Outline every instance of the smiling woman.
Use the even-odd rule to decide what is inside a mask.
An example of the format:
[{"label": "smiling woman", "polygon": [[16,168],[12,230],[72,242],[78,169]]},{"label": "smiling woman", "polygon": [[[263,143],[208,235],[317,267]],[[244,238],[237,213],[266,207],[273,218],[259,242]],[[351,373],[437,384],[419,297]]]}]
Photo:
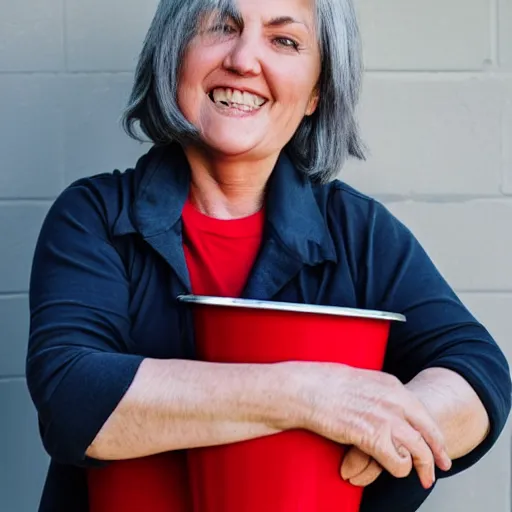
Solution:
[{"label": "smiling woman", "polygon": [[[351,0],[162,0],[144,43],[124,124],[131,136],[146,136],[155,144],[133,169],[81,179],[63,192],[47,214],[35,252],[30,287],[31,328],[27,362],[27,382],[39,415],[43,442],[52,460],[39,512],[161,512],[208,512],[192,503],[183,450],[245,441],[289,430],[305,430],[349,448],[345,457],[332,466],[334,487],[345,481],[364,488],[362,512],[414,512],[427,497],[436,479],[464,471],[483,457],[498,439],[510,411],[511,385],[508,363],[490,334],[470,313],[438,271],[413,234],[381,204],[335,179],[348,156],[363,158],[355,114],[362,74],[361,47]],[[383,371],[316,362],[290,362],[270,364],[224,364],[198,361],[192,318],[177,297],[192,294],[394,312],[408,318],[390,331]],[[335,503],[317,512],[348,512],[344,503]],[[273,501],[265,505],[266,512],[289,512]],[[340,331],[339,340],[356,345],[354,339]],[[310,343],[322,344],[320,333]]]},{"label": "smiling woman", "polygon": [[[327,180],[337,173],[349,155],[364,158],[354,111],[359,98],[362,70],[361,44],[354,9],[350,0],[319,0],[314,4],[311,0],[274,2],[218,0],[194,0],[185,2],[161,2],[146,39],[137,70],[133,92],[124,118],[127,131],[137,139],[134,123],[138,122],[145,135],[158,144],[167,144],[171,141],[202,143],[207,139],[212,144],[227,144],[228,152],[244,152],[250,149],[275,153],[288,143],[291,157],[299,169],[316,179]],[[266,108],[261,109],[261,116],[237,124],[235,129],[224,117],[213,122],[208,115],[210,107],[206,97],[218,86],[227,89],[251,92],[265,100]],[[329,143],[335,133],[337,144]]]}]

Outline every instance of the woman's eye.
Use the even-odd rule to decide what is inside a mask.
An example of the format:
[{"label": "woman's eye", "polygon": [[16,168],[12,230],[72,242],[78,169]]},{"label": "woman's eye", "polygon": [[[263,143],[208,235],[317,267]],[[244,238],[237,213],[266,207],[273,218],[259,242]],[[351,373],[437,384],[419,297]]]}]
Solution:
[{"label": "woman's eye", "polygon": [[299,44],[294,40],[290,38],[284,37],[279,37],[274,39],[274,42],[280,46],[287,48],[298,50],[299,46]]},{"label": "woman's eye", "polygon": [[226,34],[230,34],[234,33],[236,29],[232,26],[228,24],[219,24],[210,28],[210,32],[217,33]]}]

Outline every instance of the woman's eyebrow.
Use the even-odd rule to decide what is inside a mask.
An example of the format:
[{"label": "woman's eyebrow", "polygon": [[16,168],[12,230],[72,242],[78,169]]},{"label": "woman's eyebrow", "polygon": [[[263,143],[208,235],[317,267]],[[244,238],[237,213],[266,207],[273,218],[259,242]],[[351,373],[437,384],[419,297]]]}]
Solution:
[{"label": "woman's eyebrow", "polygon": [[244,26],[244,22],[243,17],[236,7],[232,6],[233,5],[228,5],[221,10],[217,17],[219,21],[222,20],[230,20],[242,29]]},{"label": "woman's eyebrow", "polygon": [[310,31],[310,28],[306,22],[296,19],[290,16],[280,16],[270,19],[265,25],[269,27],[275,27],[292,24],[300,24],[306,27],[307,30]]}]

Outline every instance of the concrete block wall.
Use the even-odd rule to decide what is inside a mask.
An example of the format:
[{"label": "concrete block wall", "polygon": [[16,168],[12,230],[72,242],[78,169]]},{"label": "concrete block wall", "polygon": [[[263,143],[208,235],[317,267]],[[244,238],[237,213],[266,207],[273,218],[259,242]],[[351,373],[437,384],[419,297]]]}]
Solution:
[{"label": "concrete block wall", "polygon": [[[507,315],[512,311],[512,173],[512,0],[356,0],[364,35],[367,72],[361,109],[361,126],[371,153],[367,163],[350,163],[340,176],[363,191],[379,197],[414,230],[438,265],[477,316],[484,321],[510,356],[512,349]],[[23,374],[28,325],[27,289],[32,252],[43,218],[51,202],[64,187],[78,177],[130,166],[146,148],[126,138],[117,121],[130,89],[137,54],[158,0],[28,0],[24,2],[0,0],[0,233],[2,244],[0,272],[0,455],[0,512],[33,512],[36,508],[48,461],[39,442],[35,413],[29,400]],[[510,431],[491,454],[477,467],[442,484],[421,512],[501,512],[510,511]]]}]

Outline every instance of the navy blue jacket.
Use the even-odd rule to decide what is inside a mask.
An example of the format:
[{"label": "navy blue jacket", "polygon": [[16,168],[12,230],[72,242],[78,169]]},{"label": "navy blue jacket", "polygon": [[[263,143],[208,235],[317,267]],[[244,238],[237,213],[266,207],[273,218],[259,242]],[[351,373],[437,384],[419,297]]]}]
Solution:
[{"label": "navy blue jacket", "polygon": [[[39,511],[46,512],[84,512],[88,509],[83,467],[100,463],[84,456],[87,448],[128,389],[143,358],[195,358],[191,315],[176,299],[178,295],[192,292],[182,246],[181,212],[189,190],[190,172],[181,147],[151,149],[133,169],[82,179],[66,189],[54,203],[42,227],[34,257],[30,289],[31,328],[27,363],[27,382],[39,415],[42,440],[52,459]],[[460,373],[475,389],[490,415],[491,431],[484,443],[467,456],[456,461],[449,475],[471,466],[487,452],[499,436],[510,410],[511,386],[507,361],[487,331],[464,307],[410,231],[382,205],[338,181],[326,185],[314,184],[299,173],[283,152],[269,181],[266,204],[266,223],[262,248],[242,296],[250,298],[384,310],[406,315],[407,323],[393,325],[384,369],[406,382],[428,367],[444,367]],[[385,474],[366,490],[362,512],[414,511],[428,495],[414,473],[408,479],[396,480]]]}]

